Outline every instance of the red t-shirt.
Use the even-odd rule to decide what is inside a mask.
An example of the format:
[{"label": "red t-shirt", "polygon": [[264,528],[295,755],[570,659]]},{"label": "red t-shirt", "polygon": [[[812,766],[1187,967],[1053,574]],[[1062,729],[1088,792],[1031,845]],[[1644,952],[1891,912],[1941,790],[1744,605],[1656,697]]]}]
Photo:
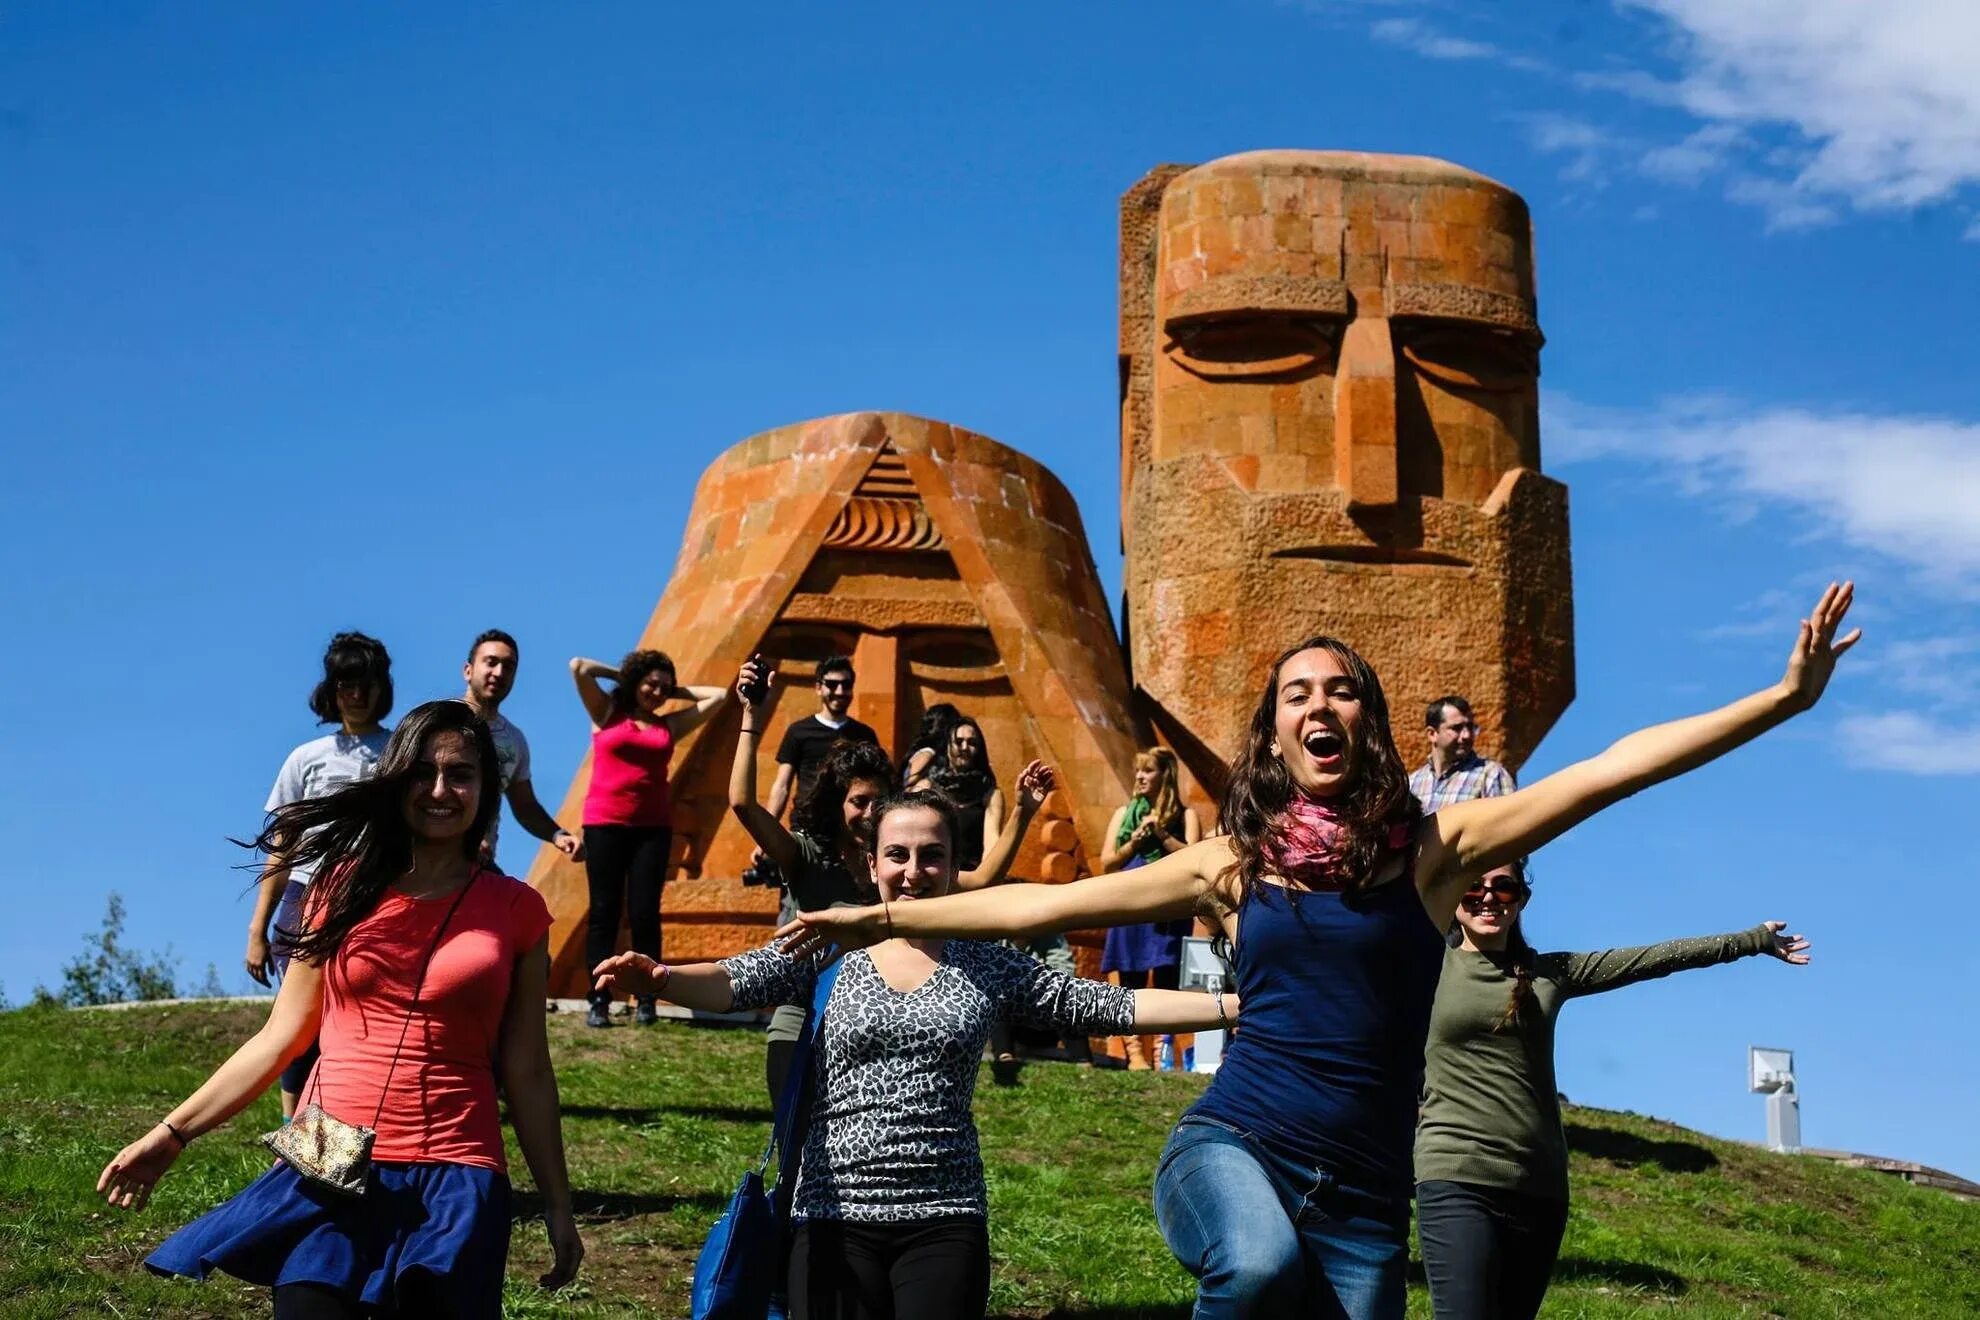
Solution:
[{"label": "red t-shirt", "polygon": [[673,821],[668,776],[674,741],[666,722],[647,724],[628,718],[617,718],[595,731],[592,737],[593,763],[582,816],[583,824],[670,827]]},{"label": "red t-shirt", "polygon": [[[431,960],[415,1011],[411,1004],[422,963],[458,892],[418,901],[391,891],[351,931],[326,967],[319,1061],[302,1094],[345,1123],[370,1124],[384,1094],[372,1157],[379,1162],[464,1164],[506,1171],[493,1065],[515,960],[546,935],[552,920],[541,894],[517,880],[485,868],[475,874]],[[388,1069],[403,1029],[405,1037],[386,1090]]]}]

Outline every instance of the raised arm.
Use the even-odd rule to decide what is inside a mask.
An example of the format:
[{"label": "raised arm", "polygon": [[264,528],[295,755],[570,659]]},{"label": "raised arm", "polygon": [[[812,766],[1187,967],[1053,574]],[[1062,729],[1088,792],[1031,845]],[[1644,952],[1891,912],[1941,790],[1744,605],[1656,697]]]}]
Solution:
[{"label": "raised arm", "polygon": [[1177,919],[1207,913],[1207,898],[1233,860],[1228,839],[1218,836],[1129,873],[1094,877],[1072,883],[1013,885],[883,906],[833,908],[804,914],[778,932],[788,953],[802,958],[828,946],[844,948],[866,947],[893,936],[1025,940],[1072,929]]},{"label": "raised arm", "polygon": [[1701,766],[1812,707],[1824,692],[1838,658],[1860,639],[1859,629],[1836,641],[1835,635],[1853,599],[1853,584],[1830,585],[1803,622],[1781,681],[1715,711],[1647,728],[1624,737],[1605,751],[1503,797],[1476,799],[1444,808],[1431,816],[1414,875],[1434,921],[1449,917],[1465,878],[1522,857],[1603,809],[1646,788]]},{"label": "raised arm", "polygon": [[611,697],[601,685],[601,679],[617,683],[621,677],[617,669],[600,661],[583,657],[573,657],[568,664],[579,696],[595,728],[603,727],[610,714]]},{"label": "raised arm", "polygon": [[317,1035],[321,1017],[323,980],[319,967],[292,959],[266,1023],[193,1093],[143,1136],[119,1152],[103,1169],[96,1187],[111,1205],[142,1210],[154,1186],[190,1141],[224,1123],[266,1091],[289,1063],[303,1054]]},{"label": "raised arm", "polygon": [[574,1218],[561,1126],[558,1087],[549,1054],[544,1010],[549,962],[546,937],[515,960],[504,1010],[498,1059],[511,1123],[543,1204],[543,1213],[553,1257],[552,1269],[538,1279],[542,1287],[559,1288],[575,1276],[584,1251]]},{"label": "raised arm", "polygon": [[670,695],[677,699],[691,700],[695,703],[692,708],[680,711],[668,717],[669,730],[675,738],[683,737],[711,717],[727,698],[728,688],[708,685],[676,686]]},{"label": "raised arm", "polygon": [[1645,946],[1566,955],[1560,981],[1567,994],[1576,996],[1600,993],[1679,972],[1728,963],[1750,956],[1770,955],[1792,965],[1807,965],[1810,943],[1801,935],[1786,932],[1786,922],[1769,921],[1740,932],[1673,940]]},{"label": "raised arm", "polygon": [[[756,763],[759,732],[769,685],[776,673],[752,660],[741,667],[736,688],[743,703],[743,715],[729,783],[729,803],[732,812],[769,859],[788,877],[795,869],[799,860],[798,845],[773,812],[758,803],[756,788]],[[745,689],[759,680],[764,684],[765,701],[750,703]]]},{"label": "raised arm", "polygon": [[[1033,760],[1021,774],[1018,783],[1018,811],[1004,820],[978,866],[957,876],[955,888],[961,893],[996,885],[1005,878],[1026,830],[1054,786],[1054,772],[1041,762]],[[990,813],[986,811],[985,826],[989,830]]]}]

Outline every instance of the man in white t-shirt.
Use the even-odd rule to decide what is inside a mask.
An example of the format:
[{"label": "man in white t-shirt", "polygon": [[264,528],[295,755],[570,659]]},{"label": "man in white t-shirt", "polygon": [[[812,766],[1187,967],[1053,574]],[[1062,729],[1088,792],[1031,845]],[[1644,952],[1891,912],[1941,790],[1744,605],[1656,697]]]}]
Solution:
[{"label": "man in white t-shirt", "polygon": [[[515,681],[520,653],[512,636],[494,628],[476,637],[462,673],[467,685],[464,699],[488,725],[496,747],[500,771],[501,788],[518,823],[532,835],[557,847],[574,860],[583,860],[582,842],[577,835],[561,827],[534,795],[528,744],[521,730],[499,712]],[[483,848],[484,859],[494,866],[500,818],[499,811],[491,823]]]}]

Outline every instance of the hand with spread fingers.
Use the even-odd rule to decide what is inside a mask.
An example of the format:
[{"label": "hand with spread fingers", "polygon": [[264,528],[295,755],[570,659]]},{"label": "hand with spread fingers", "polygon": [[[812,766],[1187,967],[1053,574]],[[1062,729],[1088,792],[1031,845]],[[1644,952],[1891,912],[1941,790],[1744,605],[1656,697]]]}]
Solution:
[{"label": "hand with spread fingers", "polygon": [[1806,965],[1811,961],[1807,951],[1812,945],[1803,935],[1786,932],[1786,921],[1768,921],[1763,923],[1771,933],[1772,939],[1765,952],[1791,965]]},{"label": "hand with spread fingers", "polygon": [[1018,778],[1016,790],[1021,810],[1033,812],[1039,809],[1056,786],[1056,776],[1054,770],[1042,761],[1034,760],[1025,766]]},{"label": "hand with spread fingers", "polygon": [[649,956],[628,950],[601,961],[593,970],[594,989],[599,992],[612,992],[623,995],[648,998],[657,996],[665,986],[665,979],[659,975],[661,964]]},{"label": "hand with spread fingers", "polygon": [[776,932],[777,945],[786,956],[800,960],[813,957],[824,951],[842,952],[872,946],[891,938],[891,926],[885,906],[875,905],[866,907],[840,907],[800,913],[797,918]]},{"label": "hand with spread fingers", "polygon": [[164,1124],[160,1123],[145,1135],[124,1148],[105,1166],[95,1187],[109,1205],[126,1209],[141,1210],[145,1207],[157,1182],[176,1160],[182,1149],[180,1142]]},{"label": "hand with spread fingers", "polygon": [[1829,584],[1806,619],[1802,620],[1781,686],[1800,710],[1810,708],[1820,699],[1834,671],[1837,659],[1857,643],[1863,634],[1859,627],[1837,641],[1836,634],[1853,601],[1853,582]]}]

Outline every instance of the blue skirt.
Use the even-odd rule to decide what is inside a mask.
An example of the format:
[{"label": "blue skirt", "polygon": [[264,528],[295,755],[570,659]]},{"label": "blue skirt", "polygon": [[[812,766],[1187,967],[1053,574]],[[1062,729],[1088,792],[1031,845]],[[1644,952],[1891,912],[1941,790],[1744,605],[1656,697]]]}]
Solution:
[{"label": "blue skirt", "polygon": [[[1192,920],[1185,918],[1178,921],[1133,924],[1109,928],[1105,935],[1101,965],[1101,972],[1142,973],[1180,963],[1181,939],[1190,932]],[[1137,855],[1122,868],[1123,873],[1145,865],[1148,859]]]},{"label": "blue skirt", "polygon": [[305,1180],[281,1162],[230,1200],[170,1236],[144,1262],[152,1272],[204,1278],[215,1268],[259,1286],[312,1283],[335,1289],[349,1299],[389,1310],[397,1306],[399,1281],[416,1270],[443,1281],[460,1317],[499,1317],[510,1229],[510,1184],[504,1175],[488,1168],[451,1164],[373,1164],[371,1183],[364,1197],[348,1197]]}]

